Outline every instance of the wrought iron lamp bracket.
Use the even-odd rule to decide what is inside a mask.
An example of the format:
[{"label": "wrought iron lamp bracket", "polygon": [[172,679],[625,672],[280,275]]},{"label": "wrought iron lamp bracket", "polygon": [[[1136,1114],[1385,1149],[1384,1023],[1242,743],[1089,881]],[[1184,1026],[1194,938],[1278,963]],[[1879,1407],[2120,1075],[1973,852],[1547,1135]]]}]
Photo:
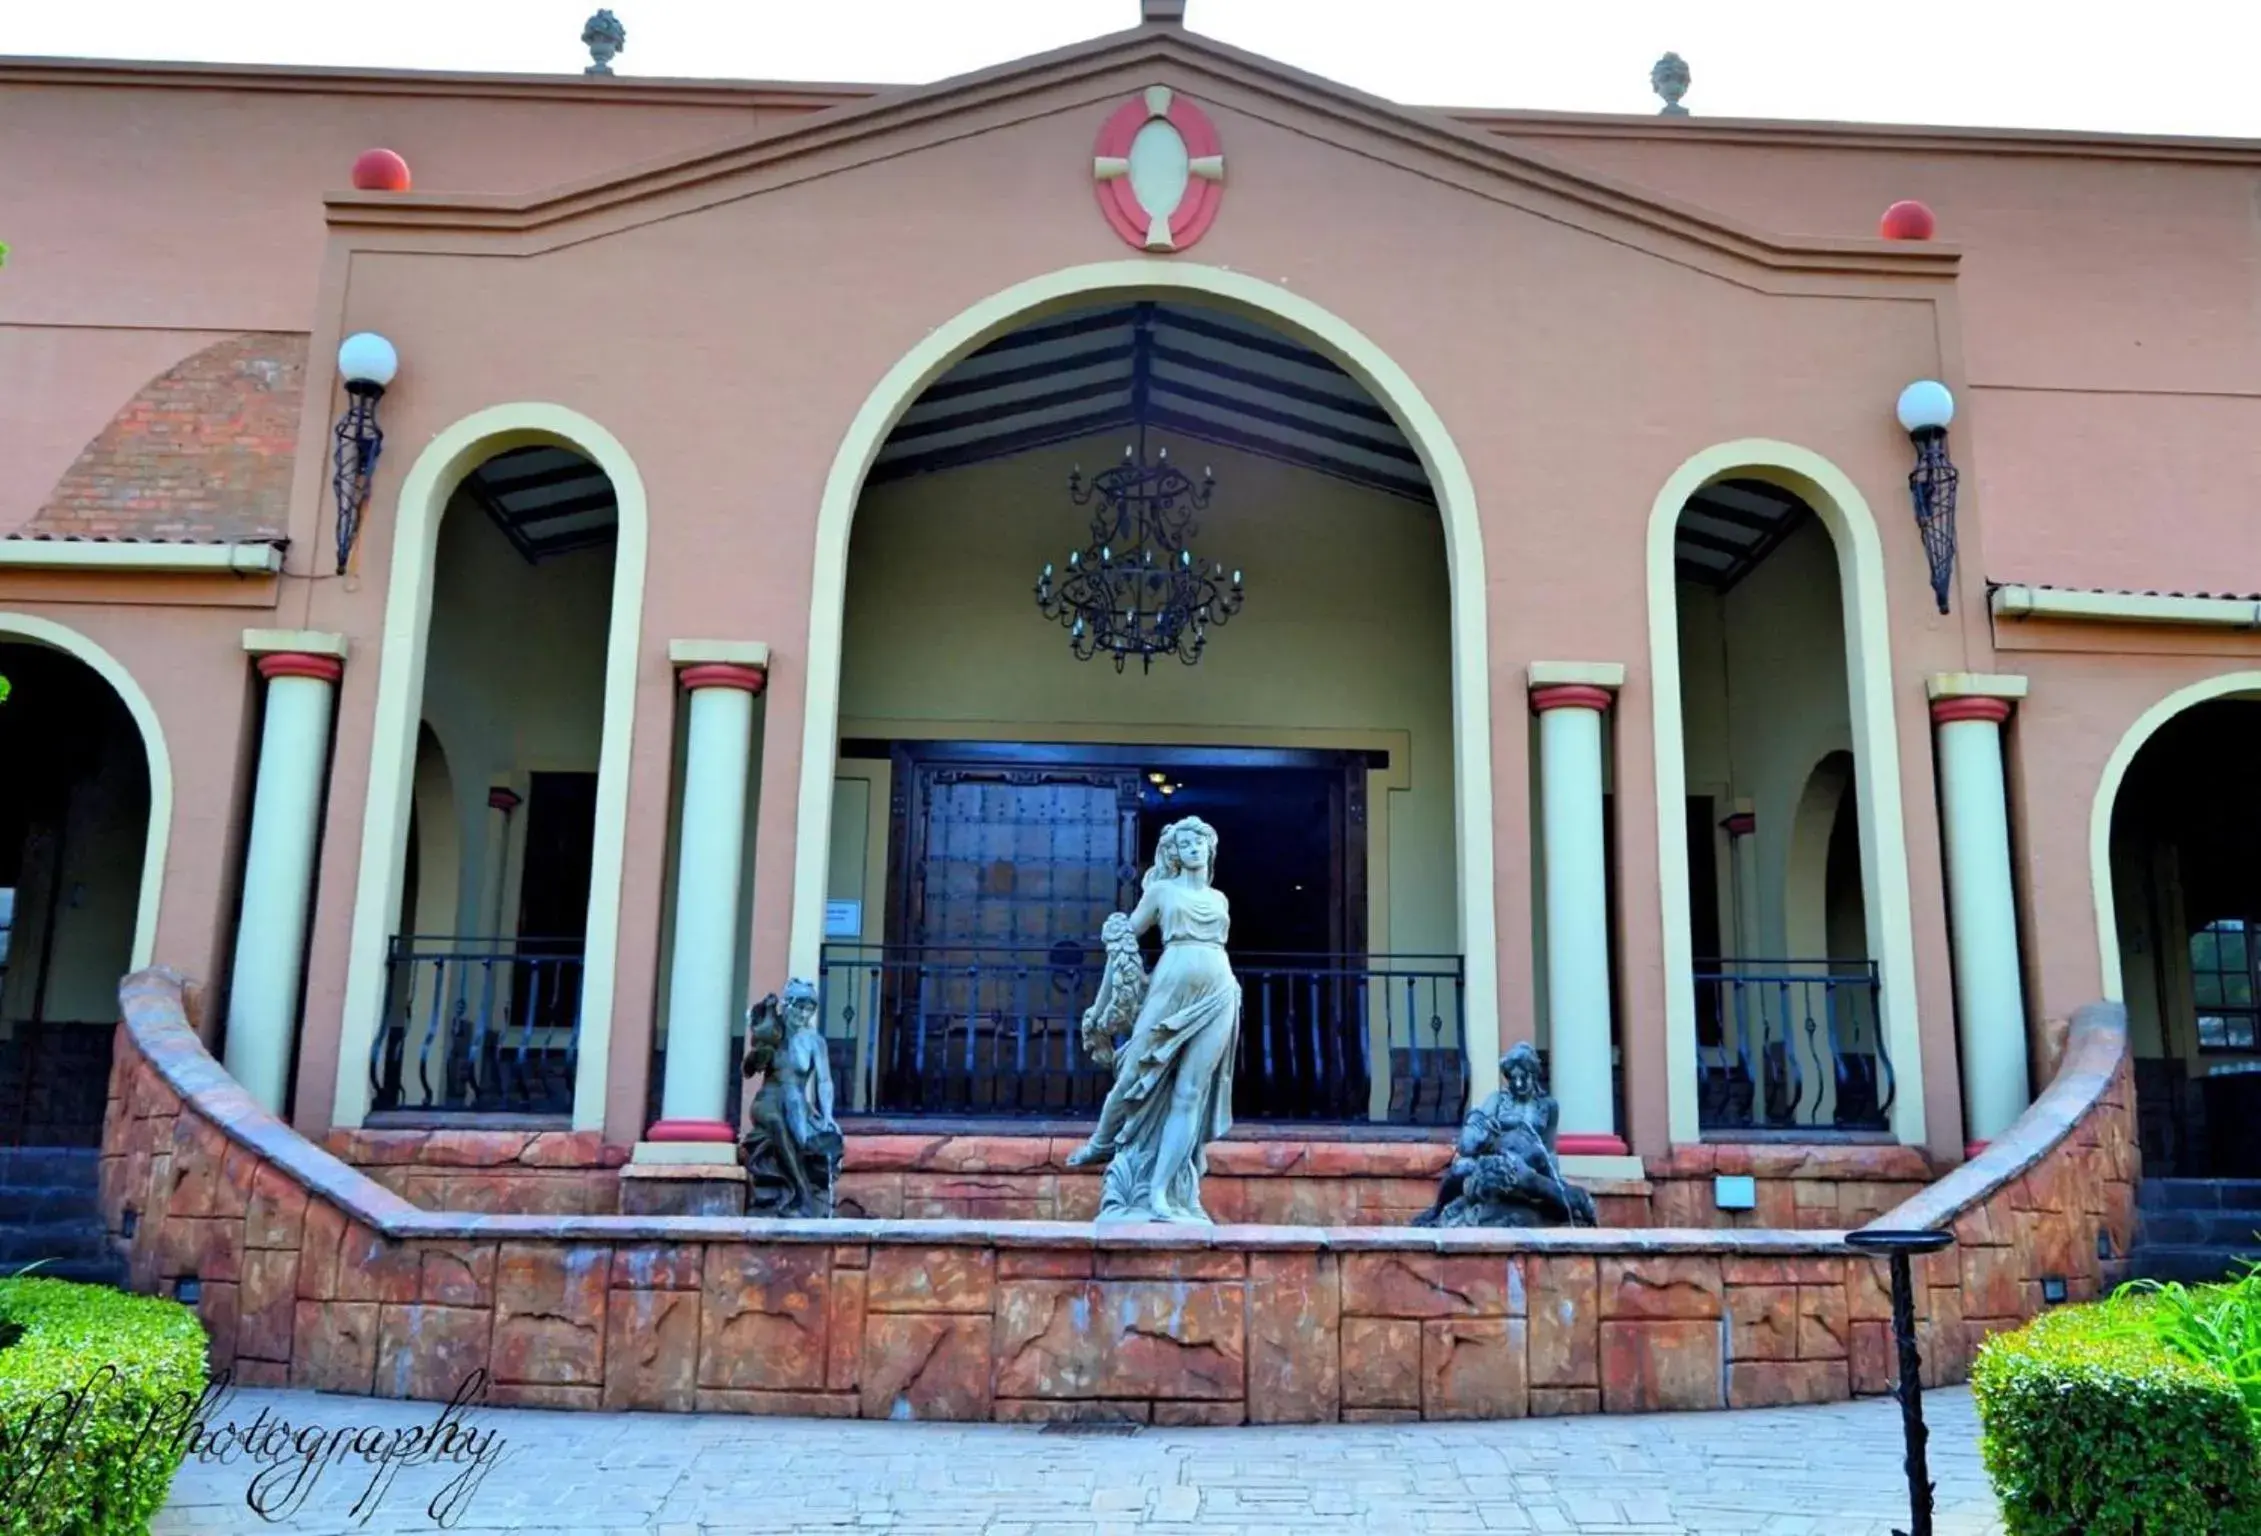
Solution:
[{"label": "wrought iron lamp bracket", "polygon": [[1908,477],[1911,495],[1939,613],[1948,614],[1956,547],[1955,519],[1959,474],[1948,453],[1946,428],[1926,426],[1909,434],[1916,450],[1916,462]]},{"label": "wrought iron lamp bracket", "polygon": [[347,572],[383,443],[383,434],[377,419],[377,404],[385,392],[382,385],[364,381],[350,381],[344,386],[350,400],[334,431],[333,468],[333,490],[337,505],[337,575]]}]

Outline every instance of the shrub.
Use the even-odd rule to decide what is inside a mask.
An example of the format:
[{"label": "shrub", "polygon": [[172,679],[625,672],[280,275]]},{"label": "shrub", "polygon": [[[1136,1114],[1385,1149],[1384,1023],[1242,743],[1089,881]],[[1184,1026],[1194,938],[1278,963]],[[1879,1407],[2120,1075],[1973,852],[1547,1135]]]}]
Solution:
[{"label": "shrub", "polygon": [[193,1312],[174,1302],[44,1278],[0,1279],[0,1529],[0,1536],[96,1536],[143,1532],[164,1500],[188,1443],[181,1433],[206,1390],[205,1334]]},{"label": "shrub", "polygon": [[2261,1532],[2261,1458],[2242,1394],[2219,1369],[2180,1354],[2155,1332],[2154,1301],[2122,1299],[2052,1312],[2014,1333],[1995,1336],[1983,1345],[1970,1375],[1982,1427],[1982,1456],[2011,1536],[2251,1536]]}]

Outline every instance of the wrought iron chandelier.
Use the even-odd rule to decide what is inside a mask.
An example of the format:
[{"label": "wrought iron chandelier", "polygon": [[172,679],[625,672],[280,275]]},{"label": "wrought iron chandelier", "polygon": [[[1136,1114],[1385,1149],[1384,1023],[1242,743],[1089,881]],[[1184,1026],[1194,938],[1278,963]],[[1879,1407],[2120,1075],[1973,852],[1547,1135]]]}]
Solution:
[{"label": "wrought iron chandelier", "polygon": [[1126,447],[1122,462],[1085,480],[1078,465],[1067,480],[1070,499],[1078,506],[1093,506],[1089,546],[1069,553],[1064,575],[1047,562],[1034,589],[1039,610],[1068,629],[1071,652],[1081,661],[1108,654],[1120,673],[1134,656],[1148,672],[1157,656],[1174,656],[1187,666],[1199,663],[1211,625],[1221,626],[1240,610],[1243,599],[1242,572],[1234,569],[1228,584],[1222,563],[1203,563],[1188,546],[1198,527],[1194,515],[1208,507],[1216,485],[1208,469],[1197,483],[1170,462],[1166,447],[1147,462],[1143,423],[1136,443]]}]

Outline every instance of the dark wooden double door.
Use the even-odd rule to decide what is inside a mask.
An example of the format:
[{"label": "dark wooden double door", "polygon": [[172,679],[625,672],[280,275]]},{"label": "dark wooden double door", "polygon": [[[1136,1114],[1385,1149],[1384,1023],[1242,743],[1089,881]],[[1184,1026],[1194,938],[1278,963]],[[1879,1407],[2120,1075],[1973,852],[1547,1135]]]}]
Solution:
[{"label": "dark wooden double door", "polygon": [[1361,962],[1365,938],[1365,754],[963,744],[895,745],[889,900],[893,941],[886,953],[879,1045],[882,1106],[928,1113],[1082,1116],[1096,1109],[1110,1080],[1081,1050],[1076,1033],[1104,963],[1097,935],[1108,914],[1133,908],[1162,827],[1197,814],[1219,830],[1221,887],[1236,900],[1232,947],[1246,997],[1234,1107],[1242,1118],[1337,1119],[1362,1115],[1367,1089],[1363,1024],[1342,968]]}]

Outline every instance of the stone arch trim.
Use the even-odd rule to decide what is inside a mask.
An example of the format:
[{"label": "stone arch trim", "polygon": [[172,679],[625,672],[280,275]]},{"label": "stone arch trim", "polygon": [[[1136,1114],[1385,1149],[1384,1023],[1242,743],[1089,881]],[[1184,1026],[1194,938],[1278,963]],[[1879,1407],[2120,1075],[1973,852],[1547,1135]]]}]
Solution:
[{"label": "stone arch trim", "polygon": [[837,737],[850,532],[867,475],[893,425],[942,373],[983,344],[1050,311],[1109,295],[1171,295],[1202,298],[1297,335],[1344,367],[1392,417],[1413,445],[1434,490],[1444,531],[1450,594],[1458,912],[1464,961],[1472,1096],[1496,1088],[1499,1009],[1488,624],[1481,527],[1472,477],[1441,417],[1399,365],[1363,333],[1314,301],[1245,274],[1192,262],[1161,263],[1132,259],[1062,269],[991,294],[933,330],[896,363],[872,390],[846,432],[826,480],[818,515],[812,580],[789,947],[790,973],[814,977],[820,958]]},{"label": "stone arch trim", "polygon": [[571,1123],[576,1130],[601,1128],[610,1049],[636,688],[648,546],[648,509],[644,481],[622,443],[599,423],[562,405],[521,401],[480,410],[439,431],[410,467],[399,496],[382,637],[372,752],[352,921],[333,1124],[359,1127],[369,1107],[366,1065],[383,996],[386,934],[400,907],[440,521],[460,482],[485,459],[513,447],[547,443],[580,453],[605,472],[615,489],[619,523],[607,644],[579,1053]]},{"label": "stone arch trim", "polygon": [[175,796],[174,777],[161,721],[149,697],[122,662],[90,638],[53,620],[29,614],[0,611],[0,639],[14,637],[70,654],[95,672],[117,695],[136,724],[143,744],[149,780],[149,809],[130,963],[137,970],[152,963]]},{"label": "stone arch trim", "polygon": [[281,540],[287,535],[290,493],[307,370],[308,338],[304,333],[251,332],[211,343],[144,384],[78,456],[19,535],[64,538],[163,540],[197,542]]},{"label": "stone arch trim", "polygon": [[2121,967],[2111,864],[2111,828],[2118,795],[2138,753],[2167,722],[2198,704],[2242,693],[2261,693],[2261,670],[2238,670],[2202,679],[2173,691],[2150,706],[2125,731],[2107,759],[2092,802],[2089,833],[2089,855],[2099,954],[2101,996],[2116,1003],[2124,1000],[2124,980]]},{"label": "stone arch trim", "polygon": [[1897,1079],[1892,1131],[1903,1144],[1923,1144],[1926,1134],[1914,950],[1882,543],[1875,517],[1850,477],[1822,455],[1794,444],[1770,439],[1743,439],[1716,444],[1692,456],[1668,478],[1653,504],[1648,526],[1647,573],[1658,830],[1658,877],[1665,990],[1670,1136],[1675,1143],[1698,1141],[1696,1019],[1685,825],[1685,751],[1681,708],[1674,533],[1686,499],[1707,484],[1738,474],[1774,480],[1806,500],[1827,528],[1836,552],[1842,605],[1860,842],[1870,950],[1880,969],[1884,1041]]}]

